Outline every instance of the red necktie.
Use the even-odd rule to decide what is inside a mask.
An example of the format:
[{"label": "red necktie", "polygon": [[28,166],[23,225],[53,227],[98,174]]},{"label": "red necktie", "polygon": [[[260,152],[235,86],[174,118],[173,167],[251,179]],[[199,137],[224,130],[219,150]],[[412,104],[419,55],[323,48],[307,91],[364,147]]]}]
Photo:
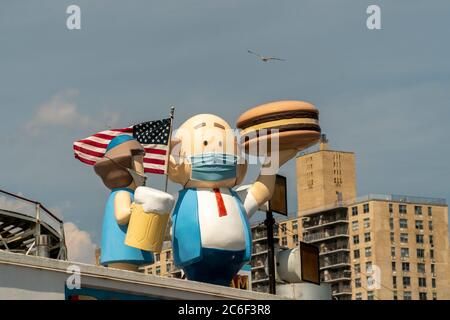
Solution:
[{"label": "red necktie", "polygon": [[214,188],[213,190],[215,194],[216,198],[217,205],[219,214],[219,217],[222,217],[227,215],[227,213],[223,199],[219,189],[218,188]]}]

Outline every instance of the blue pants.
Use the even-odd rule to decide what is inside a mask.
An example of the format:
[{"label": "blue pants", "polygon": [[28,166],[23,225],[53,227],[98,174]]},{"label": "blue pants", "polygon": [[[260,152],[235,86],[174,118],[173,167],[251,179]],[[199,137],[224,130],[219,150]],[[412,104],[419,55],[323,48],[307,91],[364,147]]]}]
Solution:
[{"label": "blue pants", "polygon": [[199,261],[183,267],[182,268],[189,280],[208,283],[225,286],[230,286],[232,279],[245,264],[243,258],[245,254],[245,250],[237,251],[222,250],[218,249],[202,248],[202,259]]}]

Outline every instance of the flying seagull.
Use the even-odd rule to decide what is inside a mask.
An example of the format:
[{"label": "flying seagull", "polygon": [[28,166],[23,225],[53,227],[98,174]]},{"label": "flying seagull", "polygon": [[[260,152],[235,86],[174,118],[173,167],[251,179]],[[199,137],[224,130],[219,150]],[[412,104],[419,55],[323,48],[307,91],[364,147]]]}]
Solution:
[{"label": "flying seagull", "polygon": [[283,61],[287,61],[286,60],[274,57],[263,56],[250,50],[246,50],[248,51],[248,53],[255,55],[261,60],[264,62],[267,62],[271,60]]}]

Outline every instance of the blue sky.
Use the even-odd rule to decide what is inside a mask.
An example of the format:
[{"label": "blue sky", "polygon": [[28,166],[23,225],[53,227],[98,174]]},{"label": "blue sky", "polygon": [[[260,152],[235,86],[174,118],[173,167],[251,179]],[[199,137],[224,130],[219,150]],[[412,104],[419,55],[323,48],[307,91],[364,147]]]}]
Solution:
[{"label": "blue sky", "polygon": [[[1,112],[0,143],[2,150],[0,177],[1,187],[41,201],[61,215],[94,244],[99,243],[103,208],[108,192],[91,168],[75,160],[72,154],[72,142],[110,126],[122,127],[138,122],[166,117],[170,106],[176,105],[176,125],[198,113],[215,113],[233,124],[242,112],[255,105],[275,100],[294,99],[310,101],[319,108],[322,129],[328,135],[332,148],[356,152],[358,194],[391,193],[450,198],[450,156],[448,122],[450,118],[450,44],[448,40],[450,2],[436,0],[427,2],[410,0],[384,1],[341,0],[275,1],[254,0],[244,1],[124,1],[108,0],[84,1],[19,1],[7,0],[0,3],[0,107]],[[382,10],[382,30],[370,31],[366,28],[366,9],[369,4],[379,4]],[[80,5],[82,13],[82,30],[72,31],[66,29],[66,7],[71,4]],[[288,62],[262,63],[247,53],[247,49],[285,58]],[[289,210],[296,212],[295,181],[290,179]],[[293,178],[295,169],[293,160],[281,170],[283,174]],[[163,184],[162,176],[149,177],[149,185],[159,187]],[[246,181],[254,179],[257,170],[253,167]],[[179,186],[171,184],[169,189],[175,193]]]}]

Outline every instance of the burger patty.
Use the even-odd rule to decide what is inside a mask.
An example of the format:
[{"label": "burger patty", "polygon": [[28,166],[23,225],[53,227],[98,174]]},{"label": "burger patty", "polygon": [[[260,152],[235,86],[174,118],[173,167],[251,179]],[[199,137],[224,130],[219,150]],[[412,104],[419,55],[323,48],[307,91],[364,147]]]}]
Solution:
[{"label": "burger patty", "polygon": [[247,120],[240,123],[238,127],[243,129],[270,121],[285,120],[292,118],[302,118],[313,119],[318,120],[318,113],[313,111],[292,111],[290,112],[280,112],[267,115],[263,115],[256,118]]},{"label": "burger patty", "polygon": [[[268,135],[279,132],[294,131],[315,131],[320,133],[321,129],[319,125],[313,124],[292,124],[288,125],[284,125],[276,128],[265,129],[261,129],[250,132],[256,132],[256,137],[262,137],[266,135]],[[249,132],[242,137],[245,138],[251,133]],[[276,132],[271,132],[274,131]]]}]

